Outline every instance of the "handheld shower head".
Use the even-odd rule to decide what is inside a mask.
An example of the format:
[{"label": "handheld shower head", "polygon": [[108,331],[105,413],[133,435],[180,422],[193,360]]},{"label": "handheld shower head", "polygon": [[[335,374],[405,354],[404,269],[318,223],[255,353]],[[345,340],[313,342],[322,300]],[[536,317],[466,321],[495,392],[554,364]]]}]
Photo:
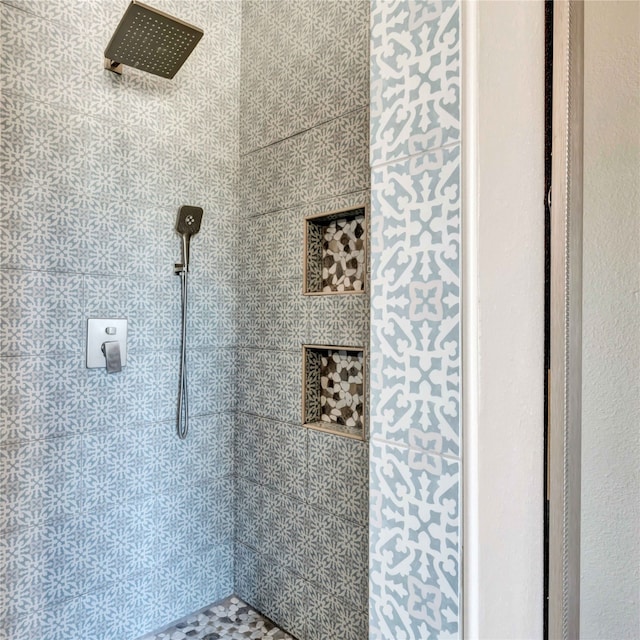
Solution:
[{"label": "handheld shower head", "polygon": [[177,411],[177,435],[182,439],[186,438],[188,430],[189,415],[188,404],[187,373],[186,343],[187,339],[187,310],[189,258],[189,247],[191,236],[199,233],[203,212],[203,208],[190,206],[181,206],[176,223],[176,232],[182,236],[182,264],[175,264],[175,273],[180,276],[181,290],[182,316],[181,348],[180,381]]},{"label": "handheld shower head", "polygon": [[182,256],[184,268],[187,272],[189,267],[189,260],[190,240],[191,236],[197,234],[200,229],[203,212],[203,208],[192,206],[182,206],[179,211],[176,226],[176,232],[182,236]]}]

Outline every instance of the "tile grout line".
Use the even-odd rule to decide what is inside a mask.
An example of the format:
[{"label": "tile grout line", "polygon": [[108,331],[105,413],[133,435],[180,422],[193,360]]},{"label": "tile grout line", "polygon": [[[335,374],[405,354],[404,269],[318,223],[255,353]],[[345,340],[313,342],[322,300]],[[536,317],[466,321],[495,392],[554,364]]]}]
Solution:
[{"label": "tile grout line", "polygon": [[259,152],[265,150],[314,130],[327,124],[333,122],[342,118],[364,110],[369,109],[370,105],[368,104],[350,110],[338,115],[325,120],[305,129],[296,132],[284,138],[280,139],[268,144],[251,150],[244,153],[240,152],[240,158],[242,159]]},{"label": "tile grout line", "polygon": [[386,446],[389,445],[397,448],[406,449],[418,453],[436,456],[448,460],[460,463],[462,462],[462,458],[451,454],[439,452],[438,451],[422,449],[413,445],[409,445],[388,440],[384,438],[375,435],[371,435],[370,440],[371,443],[376,442]]},{"label": "tile grout line", "polygon": [[[405,155],[389,160],[382,161],[374,164],[370,164],[371,173],[374,173],[377,169],[382,169],[391,165],[399,164],[408,160],[409,160],[440,151],[453,149],[459,145],[461,148],[462,143],[461,139],[456,140],[456,141],[432,148]],[[376,188],[372,182],[371,190],[373,191]]]},{"label": "tile grout line", "polygon": [[[329,202],[336,199],[358,194],[370,194],[371,190],[371,185],[361,188],[322,197],[314,200],[298,202],[288,206],[259,212],[251,213],[240,217],[240,220],[253,220],[261,218],[264,216],[280,214],[309,207],[313,205],[317,205],[324,202]],[[361,203],[354,205],[346,205],[348,206],[358,207]],[[300,222],[305,221],[301,217]]]}]

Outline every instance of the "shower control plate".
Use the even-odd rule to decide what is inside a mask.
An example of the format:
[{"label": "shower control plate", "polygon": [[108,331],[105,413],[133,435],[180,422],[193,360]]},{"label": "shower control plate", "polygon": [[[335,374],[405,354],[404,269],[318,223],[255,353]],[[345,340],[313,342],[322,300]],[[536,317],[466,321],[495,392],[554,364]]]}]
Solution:
[{"label": "shower control plate", "polygon": [[121,366],[125,367],[127,358],[127,319],[100,319],[90,318],[87,323],[86,364],[87,368],[106,368],[106,363],[105,354],[102,349],[102,345],[106,342],[118,342],[119,344]]}]

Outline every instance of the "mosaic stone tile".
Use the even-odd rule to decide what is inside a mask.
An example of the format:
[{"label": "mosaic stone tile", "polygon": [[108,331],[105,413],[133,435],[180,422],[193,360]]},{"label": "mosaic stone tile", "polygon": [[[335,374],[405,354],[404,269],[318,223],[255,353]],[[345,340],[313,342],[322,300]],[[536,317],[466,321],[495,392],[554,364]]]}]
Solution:
[{"label": "mosaic stone tile", "polygon": [[366,261],[366,221],[363,208],[351,211],[306,219],[306,274],[305,291],[309,293],[333,293],[360,292],[364,290],[367,270]]},{"label": "mosaic stone tile", "polygon": [[144,636],[138,640],[296,640],[280,629],[272,622],[263,616],[237,597],[231,597],[221,602],[208,606],[197,612],[186,617],[172,626],[157,633]]},{"label": "mosaic stone tile", "polygon": [[349,428],[362,429],[364,400],[363,371],[364,364],[362,352],[351,352],[343,350],[328,350],[326,354],[321,354],[321,374],[320,378],[321,392],[320,398],[322,422],[333,423]]},{"label": "mosaic stone tile", "polygon": [[351,291],[362,291],[364,287],[364,264],[365,260],[364,249],[365,244],[363,238],[365,220],[363,216],[359,216],[351,220],[338,220],[327,225],[324,231],[322,246],[324,255],[322,266],[322,291],[326,293],[334,291],[340,292]]},{"label": "mosaic stone tile", "polygon": [[336,429],[343,433],[359,437],[364,436],[364,355],[362,351],[315,347],[306,346],[303,351],[306,381],[305,394],[305,424],[310,425],[320,425]]}]

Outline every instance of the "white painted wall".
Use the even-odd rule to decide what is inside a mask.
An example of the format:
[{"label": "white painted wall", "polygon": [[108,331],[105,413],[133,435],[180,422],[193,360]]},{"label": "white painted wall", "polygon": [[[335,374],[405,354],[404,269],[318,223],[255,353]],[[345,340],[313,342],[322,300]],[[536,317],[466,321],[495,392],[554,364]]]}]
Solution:
[{"label": "white painted wall", "polygon": [[463,2],[463,93],[465,106],[463,216],[465,279],[463,283],[464,323],[465,538],[465,638],[542,638],[543,572],[543,446],[544,248],[544,11],[542,1],[493,2]]},{"label": "white painted wall", "polygon": [[640,368],[640,269],[638,260],[640,241],[640,2],[586,2],[585,7],[585,68],[584,213],[582,495],[581,595],[581,638],[640,638]]},{"label": "white painted wall", "polygon": [[543,622],[543,480],[544,187],[544,6],[539,0],[506,2],[472,1],[463,2],[463,86],[464,114],[463,149],[464,162],[463,211],[464,273],[463,350],[463,415],[465,475],[464,554],[465,593],[463,618],[466,638],[542,638]]}]

